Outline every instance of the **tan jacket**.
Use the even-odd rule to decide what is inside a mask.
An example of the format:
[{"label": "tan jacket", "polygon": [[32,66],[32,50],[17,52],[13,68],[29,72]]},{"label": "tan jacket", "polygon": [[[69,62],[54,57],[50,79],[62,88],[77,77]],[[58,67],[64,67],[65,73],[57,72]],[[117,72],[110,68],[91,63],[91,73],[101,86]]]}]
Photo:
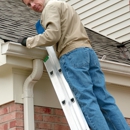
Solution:
[{"label": "tan jacket", "polygon": [[32,37],[29,37],[27,40],[27,46],[28,48],[32,48],[38,46],[50,46],[54,45],[58,54],[58,57],[62,56],[62,55],[67,53],[76,48],[83,47],[91,47],[90,42],[83,25],[82,24],[78,15],[72,7],[65,2],[61,1],[53,0],[45,0],[45,6],[42,12],[41,17],[41,23],[45,30],[46,31],[42,34],[37,35]]}]

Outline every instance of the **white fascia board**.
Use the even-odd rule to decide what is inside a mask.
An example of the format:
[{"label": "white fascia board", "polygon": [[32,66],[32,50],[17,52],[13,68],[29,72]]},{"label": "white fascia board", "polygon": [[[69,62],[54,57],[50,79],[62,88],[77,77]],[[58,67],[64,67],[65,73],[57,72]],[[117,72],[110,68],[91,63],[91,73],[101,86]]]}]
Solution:
[{"label": "white fascia board", "polygon": [[[43,48],[37,48],[29,49],[25,47],[18,43],[10,42],[6,42],[8,43],[3,43],[1,46],[1,54],[4,55],[19,57],[20,59],[20,57],[26,59],[32,59],[30,60],[37,59],[44,59],[47,55],[47,51]],[[123,74],[128,75],[130,76],[130,65],[114,62],[100,59],[99,59],[101,66],[104,71],[108,71],[110,72]]]},{"label": "white fascia board", "polygon": [[130,65],[119,63],[105,60],[99,60],[102,68],[102,70],[109,72],[115,73],[119,74],[126,75],[130,76]]},{"label": "white fascia board", "polygon": [[108,61],[106,60],[100,60],[100,64],[103,71],[105,75],[106,83],[114,84],[119,85],[126,87],[130,87],[130,79],[129,81],[130,77],[130,65],[120,63]]},{"label": "white fascia board", "polygon": [[8,55],[13,56],[20,57],[28,59],[33,59],[31,60],[36,59],[44,59],[47,54],[47,52],[44,48],[40,48],[36,47],[38,48],[29,49],[25,47],[18,43],[10,42],[6,42],[8,43],[3,43],[1,46],[1,54],[4,55]]},{"label": "white fascia board", "polygon": [[7,66],[7,65],[11,67],[13,66],[15,67],[19,67],[25,69],[32,69],[32,60],[37,59],[44,59],[46,57],[47,53],[48,52],[44,49],[46,48],[42,48],[36,47],[38,48],[29,49],[25,47],[18,43],[10,42],[5,42],[7,43],[2,43],[1,46],[1,56],[5,56],[4,62],[1,63],[0,66]]}]

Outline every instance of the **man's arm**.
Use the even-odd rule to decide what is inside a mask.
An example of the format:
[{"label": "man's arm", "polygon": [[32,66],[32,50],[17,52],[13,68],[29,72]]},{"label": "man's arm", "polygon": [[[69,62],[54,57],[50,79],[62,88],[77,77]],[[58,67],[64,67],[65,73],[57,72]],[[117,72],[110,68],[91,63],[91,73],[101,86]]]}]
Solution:
[{"label": "man's arm", "polygon": [[27,48],[31,48],[39,46],[51,46],[57,43],[59,40],[61,36],[61,28],[60,24],[61,26],[60,19],[60,13],[58,9],[54,6],[53,5],[49,5],[47,8],[47,9],[44,10],[41,17],[41,23],[44,27],[45,28],[45,32],[42,34],[37,35],[32,37],[28,37],[26,41],[26,46]]}]

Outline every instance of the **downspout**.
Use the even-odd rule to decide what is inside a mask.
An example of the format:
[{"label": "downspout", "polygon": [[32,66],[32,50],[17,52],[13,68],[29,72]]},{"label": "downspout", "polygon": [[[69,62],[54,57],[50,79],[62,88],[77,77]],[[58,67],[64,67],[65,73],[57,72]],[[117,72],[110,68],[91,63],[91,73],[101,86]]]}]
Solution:
[{"label": "downspout", "polygon": [[33,70],[32,72],[25,81],[24,84],[23,88],[23,92],[24,108],[24,130],[35,130],[35,126],[34,113],[34,105],[33,101],[34,103],[33,96],[33,89],[36,82],[41,78],[43,71],[43,61],[39,59],[34,59],[33,62]]}]

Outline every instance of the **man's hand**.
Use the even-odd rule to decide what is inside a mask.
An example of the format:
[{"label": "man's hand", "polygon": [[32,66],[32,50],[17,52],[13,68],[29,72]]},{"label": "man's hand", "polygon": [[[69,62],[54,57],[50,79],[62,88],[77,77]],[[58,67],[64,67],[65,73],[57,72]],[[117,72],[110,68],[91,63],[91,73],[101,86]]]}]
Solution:
[{"label": "man's hand", "polygon": [[17,42],[23,44],[21,45],[26,46],[26,43],[27,37],[21,37],[23,38],[19,38]]}]

